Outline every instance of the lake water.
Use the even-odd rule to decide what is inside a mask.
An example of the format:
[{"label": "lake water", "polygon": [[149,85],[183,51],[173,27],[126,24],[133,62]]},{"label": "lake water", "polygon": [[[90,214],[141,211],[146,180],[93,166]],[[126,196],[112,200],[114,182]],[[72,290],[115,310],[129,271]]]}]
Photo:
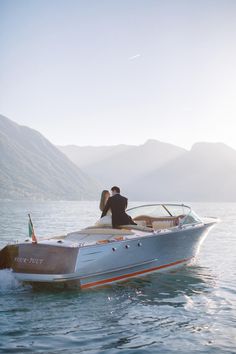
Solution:
[{"label": "lake water", "polygon": [[[236,204],[190,203],[199,215],[220,217],[221,221],[210,233],[202,245],[200,253],[194,265],[180,269],[174,272],[155,274],[104,288],[83,291],[75,290],[33,290],[30,286],[24,287],[15,280],[10,271],[4,270],[0,271],[0,353],[89,353],[138,353],[142,354],[149,353],[236,353]],[[93,224],[99,216],[98,202],[1,202],[0,204],[0,249],[8,242],[15,240],[24,240],[27,236],[27,212],[31,213],[37,236],[58,235]],[[130,203],[131,207],[140,203]]]}]

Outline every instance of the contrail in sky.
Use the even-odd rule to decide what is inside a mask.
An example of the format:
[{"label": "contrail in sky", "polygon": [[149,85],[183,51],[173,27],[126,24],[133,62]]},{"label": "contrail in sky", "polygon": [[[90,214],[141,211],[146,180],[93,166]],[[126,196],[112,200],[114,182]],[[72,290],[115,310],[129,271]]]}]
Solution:
[{"label": "contrail in sky", "polygon": [[128,58],[129,60],[133,60],[141,56],[141,54],[137,54]]}]

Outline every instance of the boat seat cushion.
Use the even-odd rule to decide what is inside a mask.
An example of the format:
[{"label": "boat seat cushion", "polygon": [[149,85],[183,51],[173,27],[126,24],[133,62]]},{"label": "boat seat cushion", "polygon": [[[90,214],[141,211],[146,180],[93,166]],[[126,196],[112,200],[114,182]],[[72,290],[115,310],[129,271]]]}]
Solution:
[{"label": "boat seat cushion", "polygon": [[141,220],[145,220],[146,221],[146,225],[150,227],[153,227],[153,222],[157,222],[166,221],[173,222],[173,226],[176,225],[178,225],[178,217],[172,216],[156,217],[152,217],[145,215],[141,215],[136,217],[133,219],[136,223],[137,222]]},{"label": "boat seat cushion", "polygon": [[146,220],[136,220],[137,225],[140,226],[146,226]]},{"label": "boat seat cushion", "polygon": [[152,224],[154,230],[158,230],[170,228],[176,226],[175,221],[176,220],[161,220],[163,221],[159,220],[161,221],[153,221]]},{"label": "boat seat cushion", "polygon": [[112,241],[118,241],[126,239],[126,236],[133,236],[134,234],[131,230],[105,229],[85,229],[75,232],[69,233],[66,238],[67,239],[71,241],[79,242],[84,244],[105,243]]}]

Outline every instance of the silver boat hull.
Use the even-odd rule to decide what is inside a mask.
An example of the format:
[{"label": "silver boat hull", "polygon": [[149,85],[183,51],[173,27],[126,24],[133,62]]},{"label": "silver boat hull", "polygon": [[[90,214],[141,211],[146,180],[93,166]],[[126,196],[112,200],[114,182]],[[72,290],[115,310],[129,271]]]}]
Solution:
[{"label": "silver boat hull", "polygon": [[102,243],[84,246],[79,245],[72,241],[66,240],[59,244],[57,240],[42,241],[36,245],[28,244],[22,244],[14,245],[15,249],[13,253],[11,267],[16,278],[21,281],[33,284],[47,283],[58,284],[76,284],[83,289],[101,286],[160,271],[170,270],[184,265],[192,261],[195,256],[199,253],[200,246],[210,229],[215,223],[214,219],[212,221],[205,223],[177,228],[162,230],[140,236],[136,235],[119,241]]}]

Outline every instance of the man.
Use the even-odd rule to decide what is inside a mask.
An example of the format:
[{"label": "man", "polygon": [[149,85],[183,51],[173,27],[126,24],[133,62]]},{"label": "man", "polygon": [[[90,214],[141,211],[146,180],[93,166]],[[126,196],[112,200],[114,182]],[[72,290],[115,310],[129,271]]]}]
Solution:
[{"label": "man", "polygon": [[125,225],[129,224],[136,225],[132,219],[125,211],[127,207],[128,203],[128,199],[123,196],[120,195],[120,188],[116,186],[115,186],[111,188],[112,196],[108,198],[105,207],[101,216],[102,217],[104,217],[107,213],[110,208],[112,215],[112,226],[115,228],[121,225]]}]

